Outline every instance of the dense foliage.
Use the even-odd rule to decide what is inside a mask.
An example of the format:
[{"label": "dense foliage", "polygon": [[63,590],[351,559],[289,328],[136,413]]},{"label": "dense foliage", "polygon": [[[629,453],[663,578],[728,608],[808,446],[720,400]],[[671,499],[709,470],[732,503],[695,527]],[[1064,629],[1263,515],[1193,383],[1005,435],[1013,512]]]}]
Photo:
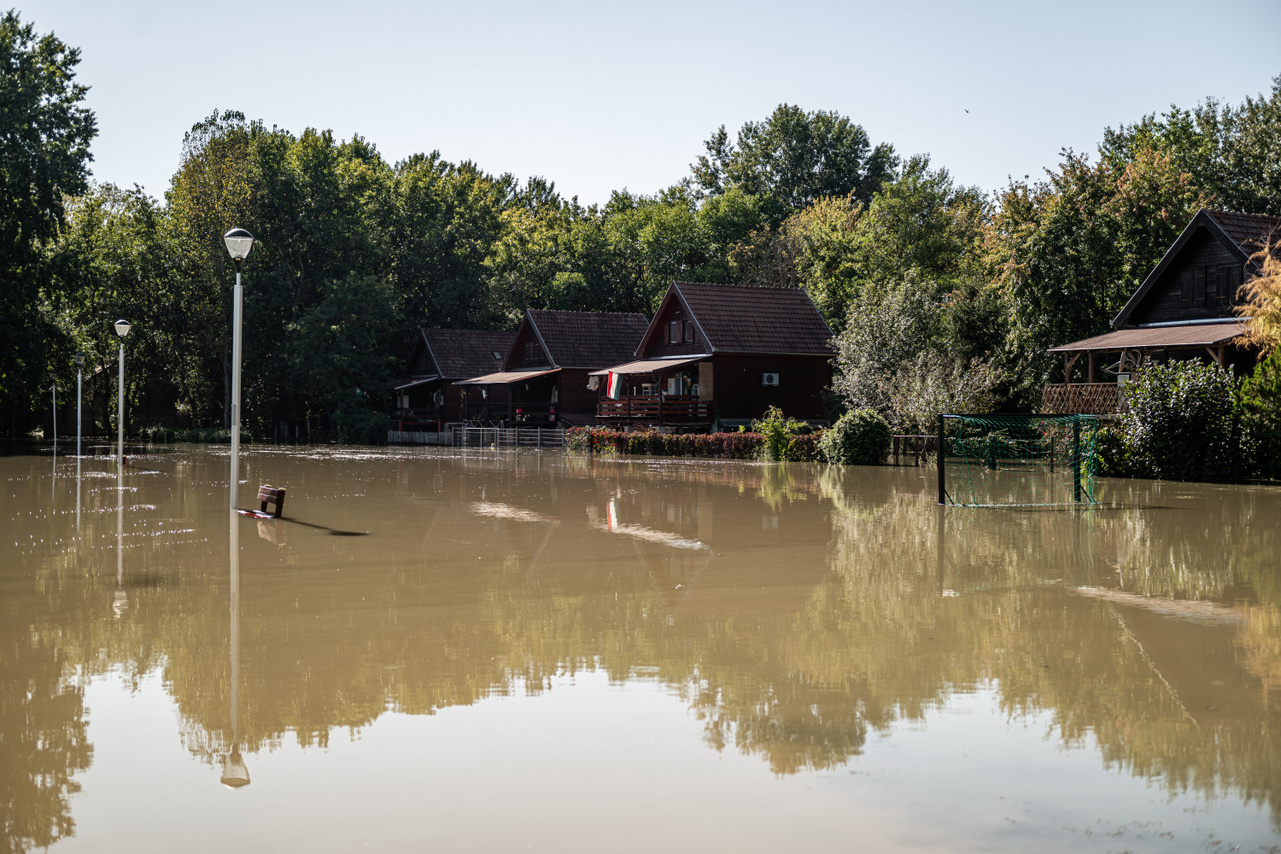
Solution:
[{"label": "dense foliage", "polygon": [[891,444],[891,434],[889,425],[884,418],[871,409],[861,409],[844,414],[823,434],[818,450],[820,458],[830,463],[860,465],[878,465],[885,463]]},{"label": "dense foliage", "polygon": [[1122,420],[1126,466],[1132,474],[1178,480],[1225,480],[1233,476],[1238,457],[1237,389],[1231,374],[1217,367],[1188,362],[1172,362],[1148,367],[1127,385],[1128,409]]},{"label": "dense foliage", "polygon": [[1105,131],[1096,158],[1069,151],[1043,179],[1015,181],[994,196],[960,185],[925,155],[901,157],[846,116],[785,104],[732,135],[723,127],[712,134],[688,175],[649,195],[619,189],[602,205],[583,206],[537,175],[524,181],[429,152],[388,164],[369,140],[308,128],[298,134],[231,112],[214,112],[185,135],[177,171],[162,201],[133,189],[85,185],[94,121],[73,74],[79,54],[10,13],[0,23],[0,49],[16,72],[0,81],[0,183],[0,330],[13,345],[0,354],[0,398],[11,417],[0,429],[18,435],[37,426],[52,366],[63,391],[75,381],[71,353],[86,352],[86,429],[111,430],[117,347],[110,322],[125,316],[136,330],[127,341],[127,401],[133,427],[226,428],[230,388],[232,268],[220,238],[230,227],[247,227],[257,239],[245,266],[244,422],[257,436],[375,436],[416,327],[514,328],[527,308],[650,312],[673,279],[805,288],[836,335],[838,409],[874,408],[898,431],[923,431],[937,409],[1033,408],[1053,367],[1047,348],[1100,332],[1200,205],[1281,213],[1281,77],[1269,93],[1230,107],[1211,101]]}]

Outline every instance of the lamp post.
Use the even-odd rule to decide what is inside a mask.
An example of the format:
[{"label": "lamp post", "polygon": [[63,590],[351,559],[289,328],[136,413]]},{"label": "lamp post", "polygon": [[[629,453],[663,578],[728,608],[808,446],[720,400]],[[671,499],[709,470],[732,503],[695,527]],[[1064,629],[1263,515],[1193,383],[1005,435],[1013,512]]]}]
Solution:
[{"label": "lamp post", "polygon": [[231,414],[230,485],[229,489],[231,510],[236,509],[238,488],[238,465],[240,422],[242,327],[242,300],[241,267],[253,244],[253,237],[246,229],[233,228],[224,235],[224,242],[236,268],[236,280],[234,288],[233,349],[232,359],[233,365]]},{"label": "lamp post", "polygon": [[85,356],[83,352],[77,352],[74,357],[77,369],[77,458],[81,457],[82,408],[82,368]]},{"label": "lamp post", "polygon": [[50,367],[49,376],[51,381],[52,399],[52,416],[53,454],[56,459],[57,447],[57,415],[56,392],[56,387],[57,373]]},{"label": "lamp post", "polygon": [[125,369],[124,364],[125,358],[124,339],[130,332],[131,324],[123,318],[114,322],[114,328],[121,340],[119,354],[118,405],[118,464],[122,471],[124,462],[123,447],[125,406],[124,393],[124,387]]}]

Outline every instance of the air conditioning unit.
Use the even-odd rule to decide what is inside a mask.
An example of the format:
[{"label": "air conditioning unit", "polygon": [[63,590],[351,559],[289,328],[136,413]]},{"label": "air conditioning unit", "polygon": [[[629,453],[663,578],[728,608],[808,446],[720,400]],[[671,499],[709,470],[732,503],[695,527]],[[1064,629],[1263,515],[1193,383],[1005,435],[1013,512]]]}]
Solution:
[{"label": "air conditioning unit", "polygon": [[762,373],[762,386],[768,387],[773,386],[779,386],[779,373]]}]

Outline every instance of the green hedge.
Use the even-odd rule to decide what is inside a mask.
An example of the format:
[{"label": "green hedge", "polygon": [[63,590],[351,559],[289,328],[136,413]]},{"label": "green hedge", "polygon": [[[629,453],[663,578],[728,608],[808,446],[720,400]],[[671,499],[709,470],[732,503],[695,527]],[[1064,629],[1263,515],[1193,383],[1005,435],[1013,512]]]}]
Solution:
[{"label": "green hedge", "polygon": [[[759,433],[745,432],[701,434],[670,434],[651,430],[626,432],[600,427],[574,427],[566,429],[566,444],[569,449],[598,453],[729,459],[758,459],[762,452],[764,439]],[[787,447],[785,459],[804,460],[816,460],[817,434],[793,436]]]},{"label": "green hedge", "polygon": [[[139,432],[139,439],[144,442],[155,444],[184,443],[215,444],[230,444],[230,430],[223,428],[191,428],[179,429],[163,427],[158,425],[151,425],[142,428]],[[241,427],[241,443],[248,443],[253,440],[249,431]]]}]

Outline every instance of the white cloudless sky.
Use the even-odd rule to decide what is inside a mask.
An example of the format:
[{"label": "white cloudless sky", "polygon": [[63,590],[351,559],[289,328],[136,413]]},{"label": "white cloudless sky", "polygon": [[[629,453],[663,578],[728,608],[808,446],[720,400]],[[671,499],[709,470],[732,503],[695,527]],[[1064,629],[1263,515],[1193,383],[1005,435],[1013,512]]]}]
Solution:
[{"label": "white cloudless sky", "polygon": [[23,21],[82,50],[77,80],[91,87],[87,100],[100,125],[93,147],[93,178],[163,195],[178,164],[184,132],[215,110],[235,110],[295,133],[311,127],[369,139],[389,162],[436,149],[449,161],[470,159],[489,172],[545,177],[584,203],[604,202],[614,188],[650,194],[685,177],[708,136],[723,123],[733,134],[745,121],[765,119],[780,102],[841,113],[864,127],[873,143],[890,142],[900,154],[927,153],[961,183],[990,190],[1057,164],[1062,147],[1093,152],[1105,129],[1211,96],[1233,104],[1269,91],[1281,68],[1281,4],[1278,0],[1018,2],[755,2],[502,2],[312,2],[196,3],[179,0],[26,0],[15,7]]}]

